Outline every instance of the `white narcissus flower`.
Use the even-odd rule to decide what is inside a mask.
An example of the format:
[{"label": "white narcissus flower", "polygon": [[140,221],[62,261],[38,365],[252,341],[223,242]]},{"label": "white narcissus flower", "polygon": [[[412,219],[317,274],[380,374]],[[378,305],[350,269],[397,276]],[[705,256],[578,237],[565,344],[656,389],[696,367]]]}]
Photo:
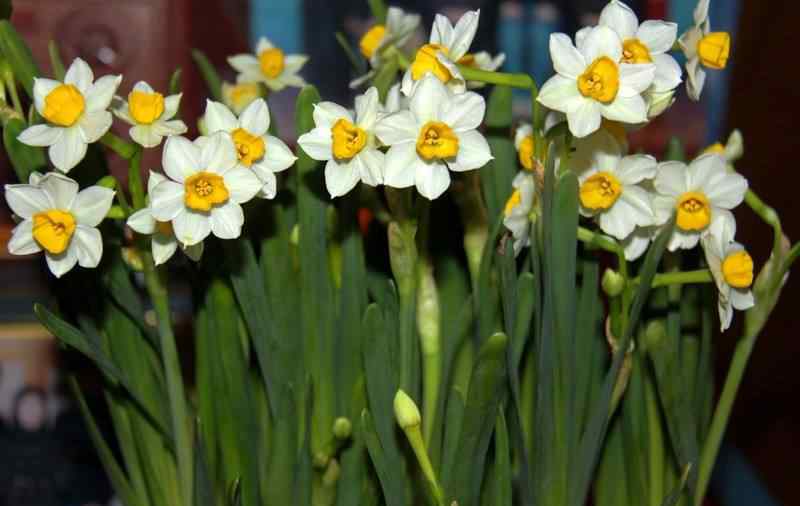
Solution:
[{"label": "white narcissus flower", "polygon": [[531,216],[534,211],[534,205],[536,198],[536,180],[532,173],[525,171],[520,171],[515,177],[512,183],[513,191],[505,205],[504,212],[503,225],[512,233],[515,256],[519,254],[523,247],[530,246],[530,227],[532,220]]},{"label": "white narcissus flower", "polygon": [[108,131],[112,123],[112,114],[107,110],[122,79],[120,75],[111,75],[103,76],[95,82],[93,72],[82,59],[76,58],[67,71],[63,82],[45,78],[35,78],[33,90],[35,109],[48,123],[30,126],[19,135],[18,140],[26,145],[48,147],[49,157],[54,166],[63,172],[68,172],[84,158],[88,145],[97,141]]},{"label": "white narcissus flower", "polygon": [[568,36],[562,33],[550,35],[550,53],[557,74],[549,79],[540,90],[538,101],[550,109],[566,113],[570,131],[577,137],[585,137],[600,128],[602,118],[631,124],[644,123],[647,119],[647,106],[641,94],[650,87],[654,79],[656,67],[651,63],[619,63],[623,57],[622,41],[615,31],[605,26],[597,26],[586,32],[579,47],[575,47]]},{"label": "white narcissus flower", "polygon": [[382,185],[385,156],[378,148],[375,137],[375,128],[377,122],[383,114],[377,89],[371,86],[366,93],[355,98],[355,117],[347,109],[332,102],[322,102],[315,105],[313,114],[315,128],[299,137],[298,144],[313,159],[327,162],[325,169],[325,182],[328,191],[333,198],[344,195],[354,188],[360,180],[370,186]]},{"label": "white narcissus flower", "polygon": [[515,133],[515,137],[514,141],[515,147],[518,153],[518,159],[522,167],[527,171],[533,171],[534,169],[535,141],[533,135],[533,129],[531,124],[527,123],[522,123],[517,129]]},{"label": "white narcissus flower", "polygon": [[477,30],[480,14],[480,10],[466,12],[454,26],[446,17],[440,14],[436,15],[428,44],[424,45],[417,50],[413,62],[405,73],[402,80],[402,90],[404,94],[411,95],[414,87],[425,75],[432,74],[452,88],[457,92],[465,91],[465,82],[456,64],[466,56],[474,38]]},{"label": "white narcissus flower", "polygon": [[277,181],[274,174],[287,169],[298,159],[283,141],[269,134],[270,115],[266,100],[259,98],[250,103],[238,118],[222,103],[207,100],[205,115],[205,122],[208,133],[224,132],[230,135],[236,148],[238,167],[252,170],[261,182],[259,197],[271,199],[275,197],[277,190]]},{"label": "white narcissus flower", "polygon": [[687,166],[680,162],[671,161],[660,163],[654,183],[657,194],[653,201],[658,225],[669,220],[673,213],[676,213],[676,225],[668,246],[669,251],[694,248],[700,240],[701,234],[719,229],[710,227],[716,220],[723,220],[727,226],[735,230],[735,219],[730,211],[742,202],[748,187],[747,180],[741,175],[727,171],[725,160],[721,156],[714,154],[708,154],[698,157]]},{"label": "white narcissus flower", "polygon": [[713,144],[707,147],[702,153],[703,154],[713,153],[724,157],[730,169],[732,169],[733,164],[743,156],[744,150],[744,143],[742,134],[737,128],[730,133],[727,141],[724,145],[719,142]]},{"label": "white narcissus flower", "polygon": [[721,220],[712,224],[710,233],[704,235],[702,242],[707,263],[718,289],[718,308],[720,320],[721,331],[727,330],[731,323],[734,309],[744,311],[754,306],[755,302],[751,288],[754,276],[754,269],[753,260],[742,245],[733,241],[734,231]]},{"label": "white narcissus flower", "polygon": [[383,110],[385,114],[393,113],[408,108],[408,97],[401,93],[400,84],[399,82],[390,87],[385,100]]},{"label": "white narcissus flower", "polygon": [[181,136],[169,137],[165,144],[162,160],[164,170],[169,179],[158,183],[150,194],[150,208],[155,219],[162,222],[171,222],[176,238],[183,244],[190,246],[200,243],[210,234],[222,239],[233,239],[239,237],[244,220],[241,204],[253,198],[262,186],[254,172],[238,165],[236,149],[229,134],[219,132],[209,137],[201,137],[192,142]]},{"label": "white narcissus flower", "polygon": [[655,176],[658,163],[651,155],[638,155],[622,156],[621,148],[612,135],[604,130],[600,130],[578,144],[576,155],[572,166],[578,177],[580,185],[579,194],[581,215],[596,218],[602,231],[620,240],[627,238],[636,228],[653,225],[655,221],[651,194],[640,185]]},{"label": "white narcissus flower", "polygon": [[410,99],[410,110],[401,111],[385,117],[377,124],[376,133],[382,143],[391,147],[386,155],[384,184],[396,188],[404,188],[416,185],[418,192],[430,200],[437,199],[450,185],[450,177],[448,169],[459,172],[480,168],[493,158],[487,141],[477,130],[484,118],[485,104],[484,98],[472,91],[454,95],[436,76],[428,75],[421,79]]},{"label": "white narcissus flower", "polygon": [[176,94],[165,97],[160,93],[156,92],[148,83],[141,81],[134,86],[133,90],[129,93],[127,101],[121,100],[113,110],[115,115],[132,126],[129,131],[130,137],[138,144],[146,148],[158,147],[165,136],[181,135],[187,131],[187,127],[183,121],[173,119],[178,111],[182,94]]},{"label": "white narcissus flower", "polygon": [[638,227],[627,237],[620,242],[624,249],[624,254],[627,261],[635,261],[644,254],[655,236],[660,231],[658,227],[651,226],[649,227]]},{"label": "white narcissus flower", "polygon": [[234,84],[223,81],[221,88],[223,102],[236,114],[241,114],[248,105],[261,96],[261,91],[258,83],[252,82]]},{"label": "white narcissus flower", "polygon": [[373,69],[381,65],[383,50],[390,46],[403,47],[420,24],[420,16],[416,14],[409,14],[396,7],[389,7],[386,14],[386,23],[373,25],[360,39],[359,46],[361,53],[370,63]]},{"label": "white narcissus flower", "polygon": [[296,54],[286,55],[281,49],[276,47],[267,39],[263,37],[258,40],[255,54],[239,54],[228,58],[229,64],[238,72],[237,83],[256,83],[263,82],[270,90],[279,91],[287,87],[302,87],[307,83],[297,74],[308,60],[308,55]]},{"label": "white narcissus flower", "polygon": [[[160,222],[154,217],[149,203],[147,207],[141,209],[130,216],[127,221],[127,225],[136,232],[146,235],[152,235],[151,242],[151,248],[153,259],[156,265],[163,264],[171,258],[180,244],[187,257],[199,262],[203,252],[203,243],[200,242],[192,246],[185,246],[179,243],[175,236],[171,222],[167,221]],[[148,195],[152,195],[155,187],[160,183],[167,180],[164,175],[151,171],[148,181]]]},{"label": "white narcissus flower", "polygon": [[44,250],[48,267],[56,277],[60,277],[74,267],[76,263],[83,267],[94,268],[99,264],[103,251],[102,237],[97,227],[105,217],[111,207],[115,191],[104,187],[92,186],[80,191],[77,182],[57,172],[51,172],[43,176],[30,179],[36,183],[5,185],[5,198],[13,213],[24,220],[13,229],[8,249],[11,254],[18,255],[32,254]]},{"label": "white narcissus flower", "polygon": [[708,15],[710,0],[699,0],[693,14],[694,25],[681,35],[678,42],[687,60],[686,64],[687,76],[687,94],[693,100],[699,100],[706,78],[704,67],[720,70],[725,68],[730,55],[730,35],[726,32],[711,32],[710,21]]}]

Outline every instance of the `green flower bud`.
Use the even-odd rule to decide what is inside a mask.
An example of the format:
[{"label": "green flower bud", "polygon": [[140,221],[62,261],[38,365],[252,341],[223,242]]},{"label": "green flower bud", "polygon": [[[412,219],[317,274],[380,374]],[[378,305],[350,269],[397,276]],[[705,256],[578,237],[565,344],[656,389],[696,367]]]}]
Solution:
[{"label": "green flower bud", "polygon": [[344,417],[339,417],[335,419],[333,427],[333,433],[336,438],[340,440],[346,440],[351,436],[352,432],[352,423],[348,418]]},{"label": "green flower bud", "polygon": [[605,293],[610,297],[616,297],[621,294],[625,287],[625,281],[622,275],[611,269],[606,269],[603,275],[602,282],[602,287]]},{"label": "green flower bud", "polygon": [[404,431],[410,429],[417,427],[421,424],[421,416],[418,408],[413,399],[406,394],[402,389],[398,390],[394,399],[394,410],[397,423]]}]

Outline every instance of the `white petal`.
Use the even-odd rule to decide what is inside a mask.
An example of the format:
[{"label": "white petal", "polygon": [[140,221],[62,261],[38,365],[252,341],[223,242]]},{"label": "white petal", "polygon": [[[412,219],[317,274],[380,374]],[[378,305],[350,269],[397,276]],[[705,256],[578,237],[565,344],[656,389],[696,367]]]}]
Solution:
[{"label": "white petal", "polygon": [[214,207],[211,211],[210,224],[212,233],[217,237],[221,239],[235,239],[241,235],[241,229],[244,222],[244,215],[241,206],[231,201],[229,201],[223,205]]},{"label": "white petal", "polygon": [[80,58],[76,58],[72,63],[66,72],[64,80],[65,84],[71,84],[77,87],[80,92],[85,96],[87,91],[91,85],[94,78],[93,72],[87,63]]},{"label": "white petal", "polygon": [[569,37],[565,34],[561,33],[554,33],[550,35],[549,45],[549,49],[554,68],[557,73],[574,81],[580,75],[585,71],[586,65],[583,56],[573,44]]},{"label": "white petal", "polygon": [[620,86],[618,96],[627,97],[638,95],[645,91],[652,83],[654,79],[657,67],[653,64],[626,64],[624,63],[619,65],[620,75]]},{"label": "white petal", "polygon": [[183,209],[172,221],[174,233],[177,239],[182,243],[188,246],[193,245],[202,241],[211,233],[211,219],[208,213],[201,213],[192,211],[188,209]]},{"label": "white petal", "polygon": [[680,66],[675,59],[675,58],[668,54],[660,54],[652,56],[656,67],[656,71],[653,83],[653,90],[656,92],[663,92],[671,90],[677,87],[681,82],[682,71]]},{"label": "white petal", "polygon": [[277,192],[277,179],[274,173],[267,167],[262,164],[264,163],[256,163],[251,166],[251,169],[256,175],[260,181],[261,187],[259,191],[256,195],[257,197],[270,199],[274,198]]},{"label": "white petal", "polygon": [[339,163],[335,160],[329,160],[326,165],[324,171],[326,187],[332,198],[338,197],[344,195],[354,188],[360,179],[360,175],[354,159],[346,163]]},{"label": "white petal", "polygon": [[598,217],[599,226],[603,232],[618,239],[623,239],[632,233],[635,228],[635,223],[625,214],[629,209],[620,199],[609,209],[599,214]]},{"label": "white petal", "polygon": [[385,161],[384,180],[384,184],[396,188],[405,188],[414,185],[415,179],[415,173],[414,168],[419,161],[414,143],[404,143],[392,146],[386,154]]},{"label": "white petal", "polygon": [[606,56],[615,62],[620,61],[622,54],[622,44],[620,36],[613,30],[609,27],[600,25],[592,29],[586,36],[582,50],[585,62],[590,64],[600,57]]},{"label": "white petal", "polygon": [[724,176],[727,172],[726,163],[724,159],[721,155],[714,153],[709,153],[698,157],[690,163],[687,171],[690,190],[699,190],[707,192],[712,190],[712,182]]},{"label": "white petal", "polygon": [[468,52],[477,31],[479,20],[479,11],[469,11],[463,14],[453,29],[452,35],[452,39],[448,41],[449,50],[451,57],[455,60],[459,59]]},{"label": "white petal", "polygon": [[677,24],[675,23],[658,20],[645,20],[638,29],[636,36],[648,49],[651,54],[661,54],[670,51],[675,43],[677,36]]},{"label": "white petal", "polygon": [[483,121],[486,107],[485,99],[476,93],[472,92],[467,92],[455,96],[448,102],[446,107],[442,112],[441,120],[457,132],[461,132],[478,128]]},{"label": "white petal", "polygon": [[656,174],[658,165],[655,158],[649,155],[633,155],[622,158],[615,173],[623,184],[635,184],[647,179],[653,179]]},{"label": "white petal", "polygon": [[86,103],[85,105],[87,113],[103,111],[107,110],[122,80],[122,75],[108,75],[100,78],[87,90],[85,95]]},{"label": "white petal", "polygon": [[671,218],[675,211],[676,200],[673,196],[654,195],[652,202],[655,215],[655,222],[657,225],[661,225],[667,222]]},{"label": "white petal", "polygon": [[685,192],[690,190],[687,174],[687,166],[681,162],[673,161],[659,163],[654,183],[655,187],[659,194],[675,197]]},{"label": "white petal", "polygon": [[415,171],[415,182],[418,192],[424,197],[430,200],[438,198],[450,185],[450,177],[449,172],[444,163],[437,162],[418,165]]},{"label": "white petal", "polygon": [[290,167],[297,159],[288,146],[283,141],[276,137],[266,135],[263,139],[265,143],[265,155],[258,164],[273,172],[280,172]]},{"label": "white petal", "polygon": [[153,93],[156,91],[145,81],[139,81],[133,86],[133,90],[148,93]]},{"label": "white petal", "polygon": [[366,149],[359,153],[357,157],[359,164],[359,171],[361,180],[366,184],[372,186],[383,184],[383,175],[385,163],[385,154],[376,149]]},{"label": "white petal", "polygon": [[598,103],[591,99],[587,99],[581,101],[577,107],[567,111],[567,119],[570,132],[576,137],[584,137],[598,130],[600,126],[602,117]]},{"label": "white petal", "polygon": [[76,228],[69,249],[75,249],[77,260],[79,265],[86,268],[93,268],[97,266],[102,258],[103,250],[103,244],[101,235],[99,230],[95,228],[79,224]]},{"label": "white petal", "polygon": [[129,128],[129,134],[132,140],[143,147],[148,148],[153,148],[158,146],[163,139],[163,137],[153,125],[137,125]]},{"label": "white petal", "polygon": [[12,235],[7,245],[8,252],[13,255],[25,255],[37,253],[42,249],[35,240],[32,234],[33,228],[33,222],[30,220],[25,220],[17,225],[12,231]]},{"label": "white petal", "polygon": [[76,197],[71,207],[71,211],[76,217],[78,224],[93,227],[99,225],[106,216],[113,202],[115,191],[101,186],[91,186],[79,192]]},{"label": "white petal", "polygon": [[196,262],[200,260],[203,254],[204,246],[203,242],[199,242],[199,243],[189,246],[182,245],[183,250],[187,257]]},{"label": "white petal", "polygon": [[62,84],[61,82],[55,80],[44,78],[34,78],[34,84],[33,88],[34,96],[34,101],[35,107],[38,113],[43,116],[45,99],[54,89]]},{"label": "white petal", "polygon": [[308,55],[298,54],[292,54],[286,56],[284,60],[284,73],[294,74],[298,72],[305,64],[309,59]]},{"label": "white petal", "polygon": [[52,127],[47,124],[37,124],[29,127],[20,133],[17,140],[29,146],[36,146],[47,147],[56,143],[60,138],[64,129],[56,127]]},{"label": "white petal", "polygon": [[600,106],[601,114],[608,119],[633,124],[642,123],[647,120],[647,106],[641,95],[636,95],[629,97],[618,96],[611,104]]},{"label": "white petal", "polygon": [[48,267],[53,275],[59,278],[72,269],[78,261],[77,257],[75,247],[68,247],[65,251],[58,255],[54,255],[45,251],[45,255]]},{"label": "white petal", "polygon": [[589,34],[594,27],[592,26],[587,26],[578,30],[575,35],[575,45],[579,52],[583,55],[584,48],[587,35]]},{"label": "white petal", "polygon": [[252,135],[260,137],[266,134],[269,127],[270,120],[268,108],[265,99],[259,98],[249,104],[245,109],[240,116],[239,125]]},{"label": "white petal", "polygon": [[718,301],[718,310],[720,321],[720,331],[723,332],[727,330],[730,326],[732,322],[733,314],[733,308],[731,302],[720,297]]},{"label": "white petal", "polygon": [[416,142],[419,135],[419,127],[413,113],[407,110],[404,110],[388,115],[378,122],[375,127],[375,133],[382,143],[390,146],[396,144],[408,142]]},{"label": "white petal", "polygon": [[175,136],[167,139],[163,150],[162,163],[165,173],[172,179],[181,183],[188,177],[195,173],[203,168],[200,164],[200,150],[190,141],[184,137],[179,136]]},{"label": "white petal", "polygon": [[182,135],[186,133],[188,129],[185,123],[180,120],[170,120],[168,121],[158,122],[153,125],[154,134],[164,137],[179,135]]},{"label": "white petal", "polygon": [[330,129],[339,119],[346,119],[352,123],[354,119],[348,110],[341,106],[332,102],[321,102],[314,105],[313,117],[316,127],[322,127]]},{"label": "white petal", "polygon": [[218,132],[208,137],[208,142],[205,143],[200,150],[199,162],[201,167],[209,172],[221,174],[234,167],[238,164],[238,159],[236,149],[230,135],[224,132]]},{"label": "white petal", "polygon": [[126,224],[135,231],[141,234],[148,235],[153,234],[156,230],[157,222],[153,216],[151,210],[147,207],[135,212],[127,219]]},{"label": "white petal", "polygon": [[540,90],[537,100],[542,104],[549,109],[559,111],[566,113],[581,107],[586,100],[579,92],[576,80],[564,77],[560,75],[553,75],[543,86]]},{"label": "white petal", "polygon": [[600,12],[599,25],[604,25],[612,29],[618,34],[621,39],[625,39],[632,38],[636,35],[639,24],[638,19],[634,12],[626,4],[613,0]]},{"label": "white petal", "polygon": [[356,97],[355,102],[355,108],[357,124],[362,128],[366,130],[372,130],[378,118],[381,111],[381,106],[377,88],[371,86],[364,94]]},{"label": "white petal", "polygon": [[448,162],[447,164],[452,171],[466,171],[481,168],[493,158],[487,141],[482,134],[475,130],[458,133],[459,143],[459,148],[454,162]]},{"label": "white petal", "polygon": [[48,196],[50,201],[56,209],[67,210],[72,210],[73,204],[77,195],[79,190],[79,186],[77,182],[68,177],[56,172],[49,172],[39,180],[39,186]]},{"label": "white petal", "polygon": [[732,304],[735,309],[742,311],[749,309],[755,305],[755,301],[753,294],[751,290],[747,290],[733,289],[730,294],[730,299]]},{"label": "white petal", "polygon": [[14,214],[24,219],[29,219],[35,214],[39,212],[51,209],[54,205],[49,195],[43,190],[37,186],[26,184],[14,184],[12,185],[5,185],[5,198],[8,205]]},{"label": "white petal", "polygon": [[514,143],[515,149],[519,150],[521,144],[524,139],[532,135],[533,133],[532,125],[529,123],[521,123],[517,128],[515,132]]},{"label": "white petal", "polygon": [[151,194],[156,185],[163,181],[168,180],[165,176],[160,173],[150,170],[147,183],[147,189],[148,195]]},{"label": "white petal", "polygon": [[699,65],[699,61],[696,57],[688,61],[686,65],[687,75],[687,79],[686,83],[687,89],[687,94],[691,100],[698,101],[705,84],[706,76],[705,70]]},{"label": "white petal", "polygon": [[49,147],[48,153],[51,161],[55,167],[64,172],[68,172],[79,163],[84,157],[87,150],[87,146],[79,127],[74,126],[69,128],[63,129],[62,134],[58,141]]},{"label": "white petal", "polygon": [[245,168],[235,168],[224,173],[224,183],[229,192],[230,200],[238,204],[246,202],[252,199],[262,187],[261,181],[258,177],[252,170]]},{"label": "white petal", "polygon": [[174,95],[170,95],[165,98],[164,105],[164,111],[162,114],[161,119],[166,120],[172,119],[176,115],[179,110],[180,104],[182,97],[182,92]]},{"label": "white petal", "polygon": [[433,44],[438,44],[448,46],[453,38],[453,27],[448,18],[440,14],[436,14],[430,36],[429,42]]},{"label": "white petal", "polygon": [[169,221],[175,218],[181,212],[185,209],[184,199],[185,195],[185,190],[183,185],[172,181],[166,180],[156,185],[150,193],[150,207],[155,218],[160,221]]},{"label": "white petal", "polygon": [[309,157],[316,160],[329,160],[333,157],[332,148],[332,135],[329,127],[317,127],[302,135],[298,139],[298,144]]},{"label": "white petal", "polygon": [[650,237],[647,231],[649,229],[637,229],[623,241],[624,251],[626,260],[633,261],[637,259],[643,255],[650,243]]},{"label": "white petal", "polygon": [[256,70],[260,74],[260,67],[259,60],[254,56],[250,54],[241,54],[228,57],[228,63],[237,71],[241,73],[252,70]]},{"label": "white petal", "polygon": [[93,143],[99,140],[111,127],[113,120],[112,114],[104,109],[96,112],[88,112],[82,115],[79,122],[79,127],[85,143]]},{"label": "white petal", "polygon": [[168,236],[159,233],[154,235],[151,239],[151,249],[155,265],[160,265],[169,260],[177,249],[178,243],[174,236]]},{"label": "white petal", "polygon": [[239,123],[234,114],[224,104],[210,100],[206,100],[205,121],[208,133],[214,133],[219,131],[230,132],[239,127]]},{"label": "white petal", "polygon": [[730,172],[718,177],[714,178],[711,185],[706,191],[706,195],[714,205],[726,209],[732,209],[741,204],[748,189],[748,183],[746,179],[739,174]]},{"label": "white petal", "polygon": [[439,111],[449,100],[448,92],[446,86],[436,77],[429,73],[419,80],[411,97],[409,107],[419,125],[430,121],[439,119]]},{"label": "white petal", "polygon": [[[637,186],[625,186],[623,191],[618,200],[613,207],[615,208],[619,207],[618,211],[623,212],[627,220],[632,222],[641,227],[645,227],[653,225],[655,221],[655,216],[652,204],[652,198],[649,192],[642,188]],[[624,234],[620,239],[624,239],[628,234]]]}]

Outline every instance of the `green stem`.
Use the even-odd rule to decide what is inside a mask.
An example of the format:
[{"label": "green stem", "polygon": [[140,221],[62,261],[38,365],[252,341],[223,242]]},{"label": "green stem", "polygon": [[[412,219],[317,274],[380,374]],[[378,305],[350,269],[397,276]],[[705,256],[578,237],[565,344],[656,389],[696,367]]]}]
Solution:
[{"label": "green stem", "polygon": [[404,430],[422,471],[430,487],[432,495],[434,496],[437,506],[445,506],[444,495],[441,487],[438,482],[436,475],[427,452],[426,446],[423,440],[419,425],[415,425]]},{"label": "green stem", "polygon": [[[701,269],[690,271],[679,271],[656,274],[651,287],[655,288],[668,286],[690,284],[696,284],[713,283],[714,281],[712,274],[708,269]],[[634,285],[640,282],[639,277],[630,281]]]},{"label": "green stem", "polygon": [[124,140],[109,131],[99,141],[123,158],[129,160],[134,156],[137,150],[137,146],[134,144]]},{"label": "green stem", "polygon": [[4,72],[3,78],[5,82],[7,88],[11,96],[12,103],[15,110],[18,114],[24,118],[25,116],[21,103],[15,81],[12,73],[11,73],[9,67],[9,72]]},{"label": "green stem", "polygon": [[476,81],[488,84],[500,85],[529,90],[531,91],[532,105],[533,110],[532,113],[533,123],[535,131],[541,131],[543,126],[543,116],[541,107],[537,99],[539,91],[537,84],[533,77],[527,74],[517,74],[489,71],[487,71],[463,65],[458,65],[459,70],[466,81]]},{"label": "green stem", "polygon": [[794,244],[788,253],[784,261],[782,268],[782,272],[786,272],[790,269],[794,262],[800,255],[800,242]]},{"label": "green stem", "polygon": [[745,195],[745,201],[750,208],[766,223],[772,227],[774,232],[773,253],[776,254],[782,250],[783,234],[779,216],[774,209],[769,206],[752,190],[748,190]]},{"label": "green stem", "polygon": [[[141,177],[141,163],[142,151],[141,147],[136,146],[130,160],[129,165],[128,184],[131,195],[134,208],[136,210],[143,208],[146,204],[145,193]],[[121,194],[121,188],[119,192]]]}]

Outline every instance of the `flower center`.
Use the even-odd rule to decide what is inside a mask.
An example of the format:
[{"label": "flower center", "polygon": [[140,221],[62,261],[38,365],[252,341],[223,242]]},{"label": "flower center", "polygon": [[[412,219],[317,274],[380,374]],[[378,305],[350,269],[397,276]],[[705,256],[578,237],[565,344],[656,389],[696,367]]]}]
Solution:
[{"label": "flower center", "polygon": [[156,226],[158,233],[164,236],[170,236],[174,235],[173,228],[171,222],[167,221],[165,222],[157,221]]},{"label": "flower center", "polygon": [[447,82],[451,80],[452,76],[450,72],[437,58],[437,53],[441,52],[447,55],[449,51],[448,48],[438,44],[425,44],[416,53],[414,61],[411,66],[411,72],[413,80],[419,80],[428,72],[430,72],[443,82]]},{"label": "flower center", "polygon": [[629,64],[638,64],[651,63],[653,61],[648,48],[638,39],[632,38],[626,40],[623,44],[623,54],[621,62]]},{"label": "flower center", "polygon": [[134,90],[129,94],[128,99],[129,110],[130,114],[137,123],[148,125],[160,118],[164,111],[164,98],[162,94],[158,93],[151,93]]},{"label": "flower center", "polygon": [[716,142],[705,149],[701,154],[713,154],[724,155],[725,151],[725,148],[723,144],[719,142]]},{"label": "flower center", "polygon": [[242,83],[229,87],[225,86],[223,91],[230,106],[235,110],[240,111],[247,107],[249,104],[259,96],[259,90],[258,83]]},{"label": "flower center", "polygon": [[68,211],[54,209],[40,212],[33,215],[33,236],[37,243],[44,249],[50,253],[55,254],[60,254],[66,250],[76,227],[76,221],[73,215]]},{"label": "flower center", "polygon": [[265,144],[262,138],[251,134],[242,128],[237,128],[231,133],[233,141],[235,145],[239,162],[243,165],[249,167],[255,162],[261,159],[265,153]]},{"label": "flower center", "polygon": [[705,66],[714,69],[725,69],[730,52],[730,35],[726,32],[713,32],[706,35],[698,42],[697,51],[700,61]]},{"label": "flower center", "polygon": [[722,263],[722,271],[726,282],[731,286],[735,288],[746,288],[750,287],[753,281],[753,271],[754,265],[751,256],[745,251],[737,251],[727,256]]},{"label": "flower center", "polygon": [[332,138],[332,147],[334,158],[342,160],[349,160],[358,154],[364,147],[367,141],[367,135],[365,131],[344,118],[340,118],[333,126],[331,130]]},{"label": "flower center", "polygon": [[467,53],[459,59],[456,63],[466,66],[473,67],[477,67],[476,59],[473,53]]},{"label": "flower center", "polygon": [[426,160],[443,159],[455,157],[459,149],[459,139],[448,125],[442,122],[430,121],[423,126],[417,141],[416,147],[418,155]]},{"label": "flower center", "polygon": [[509,217],[513,212],[521,203],[521,193],[519,189],[515,189],[511,195],[508,199],[505,205],[504,212],[504,216]]},{"label": "flower center", "polygon": [[529,135],[522,140],[519,147],[518,158],[521,164],[526,170],[531,171],[533,170],[533,159],[535,147],[533,136]]},{"label": "flower center", "polygon": [[61,84],[55,88],[45,97],[45,101],[43,115],[49,122],[60,126],[67,127],[72,126],[81,116],[85,108],[85,101],[83,96],[79,90],[74,86],[70,84]]},{"label": "flower center", "polygon": [[259,61],[261,70],[264,75],[269,78],[276,78],[281,74],[284,68],[284,61],[285,59],[283,51],[277,48],[271,48],[263,51],[259,54]]},{"label": "flower center", "polygon": [[608,172],[599,172],[586,179],[580,188],[580,198],[582,205],[586,208],[593,210],[605,210],[610,208],[616,201],[622,192],[622,186],[617,178],[612,174]]},{"label": "flower center", "polygon": [[680,196],[676,207],[677,211],[677,224],[680,229],[687,231],[701,231],[709,225],[711,218],[711,211],[708,199],[702,192],[686,192]]},{"label": "flower center", "polygon": [[184,198],[185,204],[188,208],[198,211],[210,211],[213,206],[226,202],[229,197],[229,193],[224,183],[223,177],[219,175],[207,172],[200,172],[191,176],[185,180],[185,194]]},{"label": "flower center", "polygon": [[384,25],[378,24],[368,30],[362,37],[359,44],[361,53],[363,54],[365,58],[370,59],[385,37],[386,29]]},{"label": "flower center", "polygon": [[578,79],[578,86],[580,93],[584,96],[598,101],[604,103],[610,103],[615,99],[619,89],[619,72],[618,65],[608,57],[603,56],[595,60]]}]

